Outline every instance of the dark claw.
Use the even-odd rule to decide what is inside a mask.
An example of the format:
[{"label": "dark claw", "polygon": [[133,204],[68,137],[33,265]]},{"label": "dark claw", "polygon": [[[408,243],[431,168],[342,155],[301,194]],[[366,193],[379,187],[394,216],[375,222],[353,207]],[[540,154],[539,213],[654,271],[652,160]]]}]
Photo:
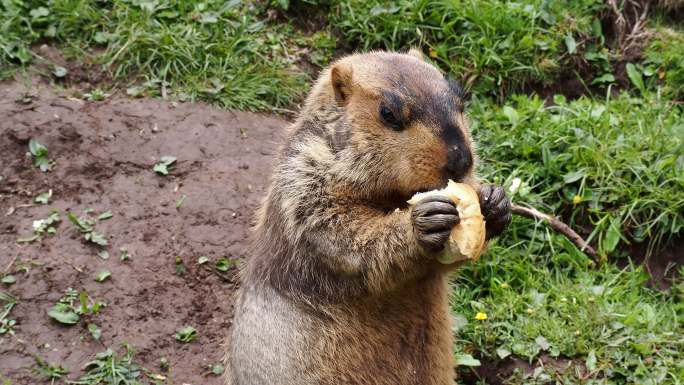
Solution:
[{"label": "dark claw", "polygon": [[448,197],[440,196],[432,196],[421,201],[413,207],[411,215],[415,234],[418,242],[424,249],[432,252],[436,252],[443,249],[445,243],[448,239],[450,234],[451,228],[460,222],[457,209],[453,202]]},{"label": "dark claw", "polygon": [[479,195],[482,213],[486,221],[486,238],[490,239],[499,235],[508,225],[511,221],[510,200],[506,195],[503,187],[492,185],[483,185],[479,191]]},{"label": "dark claw", "polygon": [[460,219],[458,215],[450,214],[435,214],[428,216],[417,216],[414,220],[414,225],[418,230],[429,233],[439,231],[452,229],[450,228],[459,223]]},{"label": "dark claw", "polygon": [[444,246],[450,235],[450,230],[438,233],[422,234],[418,236],[418,241],[421,246],[426,250],[432,252],[437,252],[443,250]]}]

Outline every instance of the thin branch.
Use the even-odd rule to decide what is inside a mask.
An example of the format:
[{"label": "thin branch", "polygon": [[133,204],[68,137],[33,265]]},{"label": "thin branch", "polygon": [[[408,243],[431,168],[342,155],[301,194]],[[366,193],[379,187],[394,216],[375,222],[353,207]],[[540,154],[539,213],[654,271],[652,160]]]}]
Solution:
[{"label": "thin branch", "polygon": [[529,218],[542,221],[548,223],[551,228],[567,237],[570,241],[582,251],[596,261],[598,261],[596,251],[585,240],[566,224],[552,216],[541,212],[532,207],[527,207],[513,204],[511,209],[513,213]]}]

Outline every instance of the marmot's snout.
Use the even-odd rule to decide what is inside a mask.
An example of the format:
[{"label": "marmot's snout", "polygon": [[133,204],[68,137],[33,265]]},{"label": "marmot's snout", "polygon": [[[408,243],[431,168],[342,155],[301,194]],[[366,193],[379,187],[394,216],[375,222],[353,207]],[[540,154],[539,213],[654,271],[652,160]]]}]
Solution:
[{"label": "marmot's snout", "polygon": [[470,171],[473,165],[473,157],[469,149],[464,144],[460,145],[456,144],[457,145],[451,145],[447,150],[447,159],[445,167],[445,173],[447,174],[447,178],[460,181],[465,176],[470,173]]}]

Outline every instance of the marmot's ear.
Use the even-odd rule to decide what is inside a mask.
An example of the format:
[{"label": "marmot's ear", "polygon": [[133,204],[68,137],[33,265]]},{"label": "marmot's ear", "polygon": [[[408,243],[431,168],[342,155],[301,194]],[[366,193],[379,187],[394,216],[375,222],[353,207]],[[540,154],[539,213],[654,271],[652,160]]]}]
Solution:
[{"label": "marmot's ear", "polygon": [[334,92],[336,100],[339,106],[343,106],[347,104],[351,95],[352,87],[352,80],[353,70],[350,64],[338,63],[331,68],[331,82]]},{"label": "marmot's ear", "polygon": [[419,48],[413,47],[406,53],[410,56],[412,56],[422,61],[424,61],[424,57],[422,52]]}]

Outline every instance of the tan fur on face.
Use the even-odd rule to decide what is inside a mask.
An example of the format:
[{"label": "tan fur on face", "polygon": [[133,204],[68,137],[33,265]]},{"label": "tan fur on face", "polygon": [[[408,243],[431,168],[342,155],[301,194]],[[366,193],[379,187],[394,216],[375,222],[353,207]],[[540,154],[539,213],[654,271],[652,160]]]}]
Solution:
[{"label": "tan fur on face", "polygon": [[[350,127],[363,127],[363,129],[351,129],[352,143],[358,151],[374,151],[382,154],[382,165],[386,172],[381,175],[375,175],[373,180],[376,184],[371,183],[367,170],[353,169],[345,169],[348,165],[340,165],[341,176],[346,174],[350,182],[357,184],[366,184],[359,189],[374,197],[388,191],[409,197],[416,191],[442,187],[447,181],[441,170],[446,162],[446,147],[435,124],[425,124],[425,122],[415,122],[402,133],[393,133],[379,121],[378,111],[383,91],[397,87],[383,74],[398,72],[415,75],[407,78],[407,84],[399,87],[399,91],[410,90],[415,83],[415,88],[421,90],[445,90],[444,78],[438,70],[423,61],[412,56],[382,53],[365,54],[362,61],[356,55],[344,58],[335,63],[323,75],[312,91],[303,111],[303,115],[311,113],[321,105],[336,99],[330,73],[336,73],[338,79],[345,79],[350,82],[344,86],[348,98],[344,102],[344,112]],[[471,149],[467,128],[467,123],[462,112],[455,112],[452,119],[458,126],[463,125],[467,140],[465,147]],[[421,99],[407,99],[411,104],[420,105]],[[395,55],[392,62],[388,63],[387,55]]]}]

